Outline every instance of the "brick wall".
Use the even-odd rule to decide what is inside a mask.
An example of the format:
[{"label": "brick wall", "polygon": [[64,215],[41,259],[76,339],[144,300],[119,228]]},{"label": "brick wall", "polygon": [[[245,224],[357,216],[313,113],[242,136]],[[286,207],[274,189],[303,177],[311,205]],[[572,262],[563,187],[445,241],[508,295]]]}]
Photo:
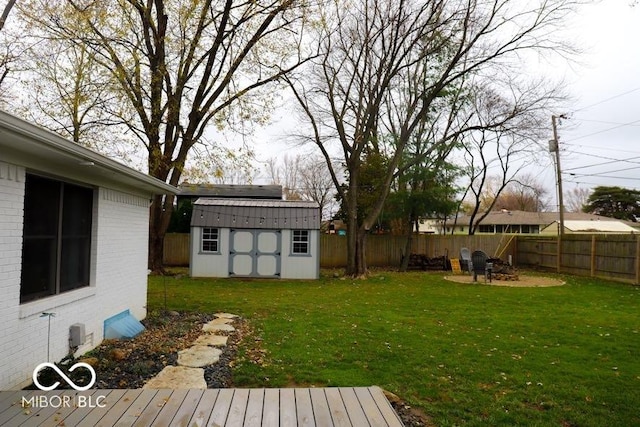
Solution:
[{"label": "brick wall", "polygon": [[[77,355],[87,351],[99,344],[103,336],[103,323],[105,319],[128,308],[137,319],[145,318],[146,308],[148,220],[148,198],[129,194],[101,187],[95,191],[92,242],[91,271],[91,286],[23,304],[19,302],[22,242],[24,183],[25,172],[24,168],[0,162],[0,323],[0,391],[22,387],[30,383],[33,370],[38,364],[47,360],[48,342],[51,361],[59,361],[69,353],[69,327],[76,322],[85,324],[87,343],[78,350]],[[41,316],[42,312],[54,312],[56,316],[51,318],[51,333],[48,335],[49,319]]]}]

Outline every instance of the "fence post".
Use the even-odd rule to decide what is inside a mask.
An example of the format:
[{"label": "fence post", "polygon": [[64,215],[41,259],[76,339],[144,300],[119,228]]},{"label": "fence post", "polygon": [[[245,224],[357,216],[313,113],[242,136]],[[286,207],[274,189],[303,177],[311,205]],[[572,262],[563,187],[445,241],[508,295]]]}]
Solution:
[{"label": "fence post", "polygon": [[596,236],[592,234],[591,243],[591,257],[590,261],[591,273],[591,277],[595,277],[596,261]]},{"label": "fence post", "polygon": [[636,252],[635,256],[636,260],[636,282],[635,280],[636,285],[640,284],[640,236],[636,237]]},{"label": "fence post", "polygon": [[561,269],[562,251],[562,238],[560,234],[557,237],[556,245],[557,255],[557,273],[561,273]]}]

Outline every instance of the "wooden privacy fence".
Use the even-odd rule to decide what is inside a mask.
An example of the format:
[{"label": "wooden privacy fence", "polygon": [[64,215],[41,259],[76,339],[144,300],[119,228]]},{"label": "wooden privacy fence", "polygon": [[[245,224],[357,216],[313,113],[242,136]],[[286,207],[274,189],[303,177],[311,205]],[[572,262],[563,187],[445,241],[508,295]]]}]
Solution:
[{"label": "wooden privacy fence", "polygon": [[[465,247],[471,250],[482,250],[490,256],[499,256],[503,259],[507,259],[509,255],[513,255],[514,240],[512,235],[476,235],[472,236],[464,235],[413,235],[410,253],[423,254],[429,257],[446,256],[450,258],[459,258],[461,249]],[[383,267],[399,267],[401,262],[406,241],[406,237],[402,236],[382,235],[367,235],[366,251],[367,265]],[[320,264],[322,268],[341,268],[346,266],[347,252],[347,237],[336,235],[322,235],[320,243]]]},{"label": "wooden privacy fence", "polygon": [[163,250],[163,264],[169,266],[188,266],[190,261],[189,243],[190,235],[187,233],[167,233],[165,236]]},{"label": "wooden privacy fence", "polygon": [[[482,250],[491,256],[499,255],[504,259],[513,254],[514,240],[512,235],[484,235],[466,236],[414,235],[412,243],[411,253],[425,254],[429,257],[447,256],[451,258],[459,258],[460,248],[467,247],[472,251],[477,249]],[[380,235],[369,235],[367,239],[367,262],[369,266],[390,267],[399,267],[405,246],[406,238],[402,236]],[[320,267],[325,268],[341,268],[346,266],[347,252],[347,236],[322,234],[320,241]],[[189,266],[189,234],[169,233],[165,236],[164,247],[164,264],[170,266]]]},{"label": "wooden privacy fence", "polygon": [[[558,241],[556,236],[524,235],[503,235],[446,235],[414,235],[410,252],[431,257],[447,256],[451,258],[459,258],[460,249],[465,247],[471,250],[482,250],[490,256],[497,257],[507,261],[511,255],[515,265],[523,267],[535,267],[563,273],[602,278],[640,284],[640,235],[565,235],[562,240],[562,253],[558,255]],[[366,253],[368,266],[399,267],[405,246],[405,236],[371,235],[367,237]],[[322,234],[320,241],[320,264],[322,268],[342,268],[346,266],[347,236]],[[171,266],[189,266],[189,234],[170,233],[165,236],[164,249],[164,264]]]},{"label": "wooden privacy fence", "polygon": [[518,236],[515,251],[515,262],[520,266],[533,266],[555,271],[583,276],[596,277],[632,283],[640,285],[640,235],[604,235],[592,234],[590,235],[565,235],[561,240],[562,251],[558,255],[558,237],[550,237]]}]

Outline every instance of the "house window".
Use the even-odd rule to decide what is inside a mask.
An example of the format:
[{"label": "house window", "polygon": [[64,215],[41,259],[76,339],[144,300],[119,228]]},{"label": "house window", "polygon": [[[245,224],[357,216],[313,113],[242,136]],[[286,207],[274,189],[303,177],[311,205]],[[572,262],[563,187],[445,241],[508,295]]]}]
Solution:
[{"label": "house window", "polygon": [[219,252],[219,228],[203,228],[202,232],[201,243],[201,251],[209,253],[215,253]]},{"label": "house window", "polygon": [[480,224],[479,227],[478,231],[481,233],[495,233],[495,230],[493,225]]},{"label": "house window", "polygon": [[20,302],[25,302],[89,286],[93,203],[93,189],[34,175],[27,174],[25,184],[23,239]]},{"label": "house window", "polygon": [[309,230],[293,230],[292,239],[292,254],[309,254]]}]

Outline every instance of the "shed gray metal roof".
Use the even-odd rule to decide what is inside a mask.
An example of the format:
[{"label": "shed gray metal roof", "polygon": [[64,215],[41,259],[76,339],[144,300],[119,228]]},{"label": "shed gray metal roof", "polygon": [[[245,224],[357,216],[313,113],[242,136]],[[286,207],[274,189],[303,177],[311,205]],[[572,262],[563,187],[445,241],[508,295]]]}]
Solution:
[{"label": "shed gray metal roof", "polygon": [[245,198],[254,199],[269,199],[282,200],[282,186],[278,185],[233,185],[211,184],[199,184],[183,183],[179,185],[179,197],[201,197],[224,198],[232,198],[241,199]]},{"label": "shed gray metal roof", "polygon": [[201,198],[194,202],[191,226],[202,227],[231,228],[260,229],[319,229],[321,217],[319,205],[312,201],[261,200],[249,199],[227,199]]}]

